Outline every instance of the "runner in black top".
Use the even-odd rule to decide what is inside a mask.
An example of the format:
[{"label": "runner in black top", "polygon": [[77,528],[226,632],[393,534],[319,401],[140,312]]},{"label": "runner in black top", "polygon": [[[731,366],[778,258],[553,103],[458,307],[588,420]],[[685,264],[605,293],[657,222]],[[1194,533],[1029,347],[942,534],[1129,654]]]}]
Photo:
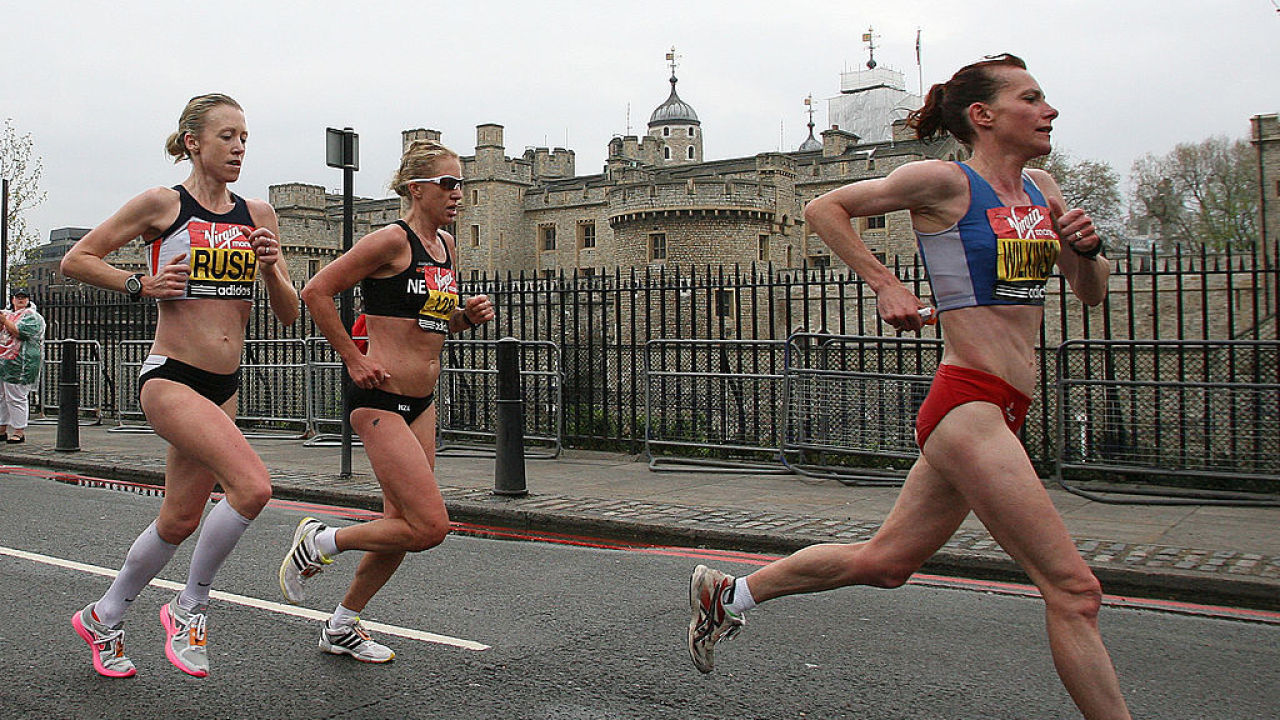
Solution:
[{"label": "runner in black top", "polygon": [[[122,620],[129,605],[198,525],[216,482],[226,495],[209,513],[194,551],[186,588],[159,611],[167,635],[166,656],[180,670],[200,678],[208,674],[205,621],[212,579],[250,522],[268,502],[272,489],[266,468],[235,424],[239,366],[256,278],[261,275],[272,310],[287,325],[299,316],[299,304],[280,251],[276,213],[268,203],[236,197],[226,187],[239,177],[248,134],[240,105],[226,95],[210,94],[191,99],[165,148],[176,161],[190,159],[191,175],[177,188],[157,187],[138,196],[79,241],[64,257],[60,267],[66,275],[97,286],[130,293],[135,299],[156,298],[159,315],[155,339],[140,380],[140,403],[152,428],[170,444],[166,472],[166,493],[157,519],[132,543],[121,571],[102,598],[78,611],[71,621],[78,634],[92,646],[95,670],[108,677],[130,677],[136,670],[123,651]],[[104,258],[140,235],[149,245],[147,273],[131,274],[108,264]]]},{"label": "runner in black top", "polygon": [[[347,654],[365,662],[385,662],[395,658],[392,650],[372,640],[359,623],[359,613],[396,570],[406,553],[426,550],[440,543],[449,530],[449,519],[434,474],[436,413],[430,402],[440,371],[440,355],[447,333],[464,331],[495,317],[488,296],[473,296],[460,304],[454,266],[454,238],[439,229],[455,220],[462,196],[460,160],[456,154],[433,141],[417,141],[404,154],[392,188],[411,203],[404,219],[371,233],[311,279],[301,293],[316,324],[342,358],[357,389],[350,422],[359,435],[384,494],[384,516],[377,521],[331,529],[312,517],[301,520],[278,573],[282,592],[291,603],[302,603],[305,579],[317,573],[342,550],[366,550],[346,595],[322,630],[319,646],[325,652]],[[369,352],[362,354],[340,320],[332,298],[357,283],[363,283]]]}]

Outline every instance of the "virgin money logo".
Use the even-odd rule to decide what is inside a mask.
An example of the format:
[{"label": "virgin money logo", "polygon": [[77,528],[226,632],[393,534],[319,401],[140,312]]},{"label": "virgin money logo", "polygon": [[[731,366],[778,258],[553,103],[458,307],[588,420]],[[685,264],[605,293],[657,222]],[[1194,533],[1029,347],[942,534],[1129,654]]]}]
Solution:
[{"label": "virgin money logo", "polygon": [[[249,249],[251,245],[247,238],[245,228],[239,225],[231,224],[219,224],[193,221],[189,227],[193,240],[193,245],[202,245],[213,248],[228,248]],[[195,240],[200,237],[205,241],[202,243]]]},{"label": "virgin money logo", "polygon": [[1009,223],[1015,231],[1018,238],[1033,239],[1036,237],[1035,230],[1045,219],[1043,214],[1039,208],[1033,206],[1026,215],[1020,218],[1017,216],[1018,208],[1010,208],[1010,214],[1008,218]]}]

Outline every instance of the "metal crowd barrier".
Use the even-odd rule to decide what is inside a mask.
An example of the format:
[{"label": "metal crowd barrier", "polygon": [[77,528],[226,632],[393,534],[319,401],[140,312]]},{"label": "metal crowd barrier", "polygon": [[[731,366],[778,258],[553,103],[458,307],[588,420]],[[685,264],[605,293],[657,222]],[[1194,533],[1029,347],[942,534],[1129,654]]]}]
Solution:
[{"label": "metal crowd barrier", "polygon": [[[77,345],[77,371],[80,383],[79,424],[84,425],[96,425],[102,422],[107,388],[102,346],[99,341],[73,340]],[[59,402],[59,384],[64,341],[58,340],[46,340],[43,344],[43,361],[37,384],[30,397],[30,424],[54,424],[58,423]]]},{"label": "metal crowd barrier", "polygon": [[[784,343],[775,341],[717,340],[650,340],[645,347],[645,448],[651,470],[671,470],[673,466],[695,466],[706,472],[729,472],[788,473],[776,460],[781,435],[778,420],[782,392],[780,371]],[[663,454],[674,450],[684,455]]]},{"label": "metal crowd barrier", "polygon": [[[241,369],[241,384],[238,401],[237,424],[246,430],[245,436],[252,438],[300,439],[311,431],[306,411],[309,396],[306,362],[306,346],[303,340],[247,340],[245,344]],[[151,428],[139,404],[138,391],[138,375],[152,345],[152,341],[121,341],[117,382],[117,425],[111,431],[130,432],[150,432]]]},{"label": "metal crowd barrier", "polygon": [[[309,426],[314,435],[303,444],[309,446],[330,446],[341,444],[343,363],[336,352],[324,337],[309,337],[305,339],[306,348],[307,416]],[[352,446],[362,445],[358,435],[352,434]]]},{"label": "metal crowd barrier", "polygon": [[306,377],[307,369],[306,342],[300,339],[281,339],[277,340],[246,340],[241,367],[241,382],[237,407],[237,423],[243,428],[253,428],[243,434],[248,438],[300,439],[310,435],[309,406],[309,384]]},{"label": "metal crowd barrier", "polygon": [[942,341],[933,339],[850,336],[799,333],[787,338],[784,377],[784,430],[780,454],[786,466],[803,475],[833,478],[850,485],[899,485],[918,453],[914,437],[915,420],[942,355]]},{"label": "metal crowd barrier", "polygon": [[[1060,346],[1057,353],[1058,431],[1056,481],[1070,491],[1096,501],[1164,504],[1280,505],[1280,363],[1280,341],[1131,341],[1071,340]],[[1214,484],[1230,484],[1232,491],[1214,490]],[[1181,382],[1162,379],[1169,376],[1182,377]]]},{"label": "metal crowd barrier", "polygon": [[151,340],[120,341],[118,350],[119,354],[118,371],[116,377],[116,394],[117,426],[108,430],[115,432],[152,432],[140,405],[138,394],[138,375],[152,345]]},{"label": "metal crowd barrier", "polygon": [[[437,450],[440,455],[479,451],[491,454],[496,441],[497,357],[497,340],[448,340],[442,352],[442,371],[436,389],[437,423]],[[525,457],[550,460],[560,455],[563,445],[563,384],[560,346],[548,341],[520,341],[520,371],[523,397]]]}]

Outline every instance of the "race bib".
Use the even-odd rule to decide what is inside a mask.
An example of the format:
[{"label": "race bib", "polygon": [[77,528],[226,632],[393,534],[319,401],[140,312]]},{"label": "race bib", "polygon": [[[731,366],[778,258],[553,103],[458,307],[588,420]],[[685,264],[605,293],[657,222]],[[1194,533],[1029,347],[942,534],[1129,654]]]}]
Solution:
[{"label": "race bib", "polygon": [[993,207],[987,210],[988,220],[996,238],[996,275],[992,293],[995,297],[1024,304],[1043,305],[1045,297],[1045,283],[1053,268],[1060,250],[1059,240],[1055,232],[1047,209],[1039,206]]},{"label": "race bib", "polygon": [[448,334],[449,330],[449,319],[459,303],[458,289],[455,276],[452,270],[435,266],[424,266],[423,289],[426,296],[424,304],[419,311],[418,323],[421,329]]},{"label": "race bib", "polygon": [[188,226],[190,241],[190,273],[187,286],[187,296],[195,298],[215,298],[252,299],[258,261],[247,235],[254,230],[248,226],[192,220]]}]

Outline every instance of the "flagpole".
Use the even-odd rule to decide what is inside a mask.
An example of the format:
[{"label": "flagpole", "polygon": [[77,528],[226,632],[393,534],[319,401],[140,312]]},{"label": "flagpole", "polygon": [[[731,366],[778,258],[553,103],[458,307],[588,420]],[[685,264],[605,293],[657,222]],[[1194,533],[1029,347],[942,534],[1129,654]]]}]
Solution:
[{"label": "flagpole", "polygon": [[918,82],[919,94],[923,99],[923,83],[921,55],[921,28],[918,27],[917,32],[916,45],[916,49],[918,73]]}]

